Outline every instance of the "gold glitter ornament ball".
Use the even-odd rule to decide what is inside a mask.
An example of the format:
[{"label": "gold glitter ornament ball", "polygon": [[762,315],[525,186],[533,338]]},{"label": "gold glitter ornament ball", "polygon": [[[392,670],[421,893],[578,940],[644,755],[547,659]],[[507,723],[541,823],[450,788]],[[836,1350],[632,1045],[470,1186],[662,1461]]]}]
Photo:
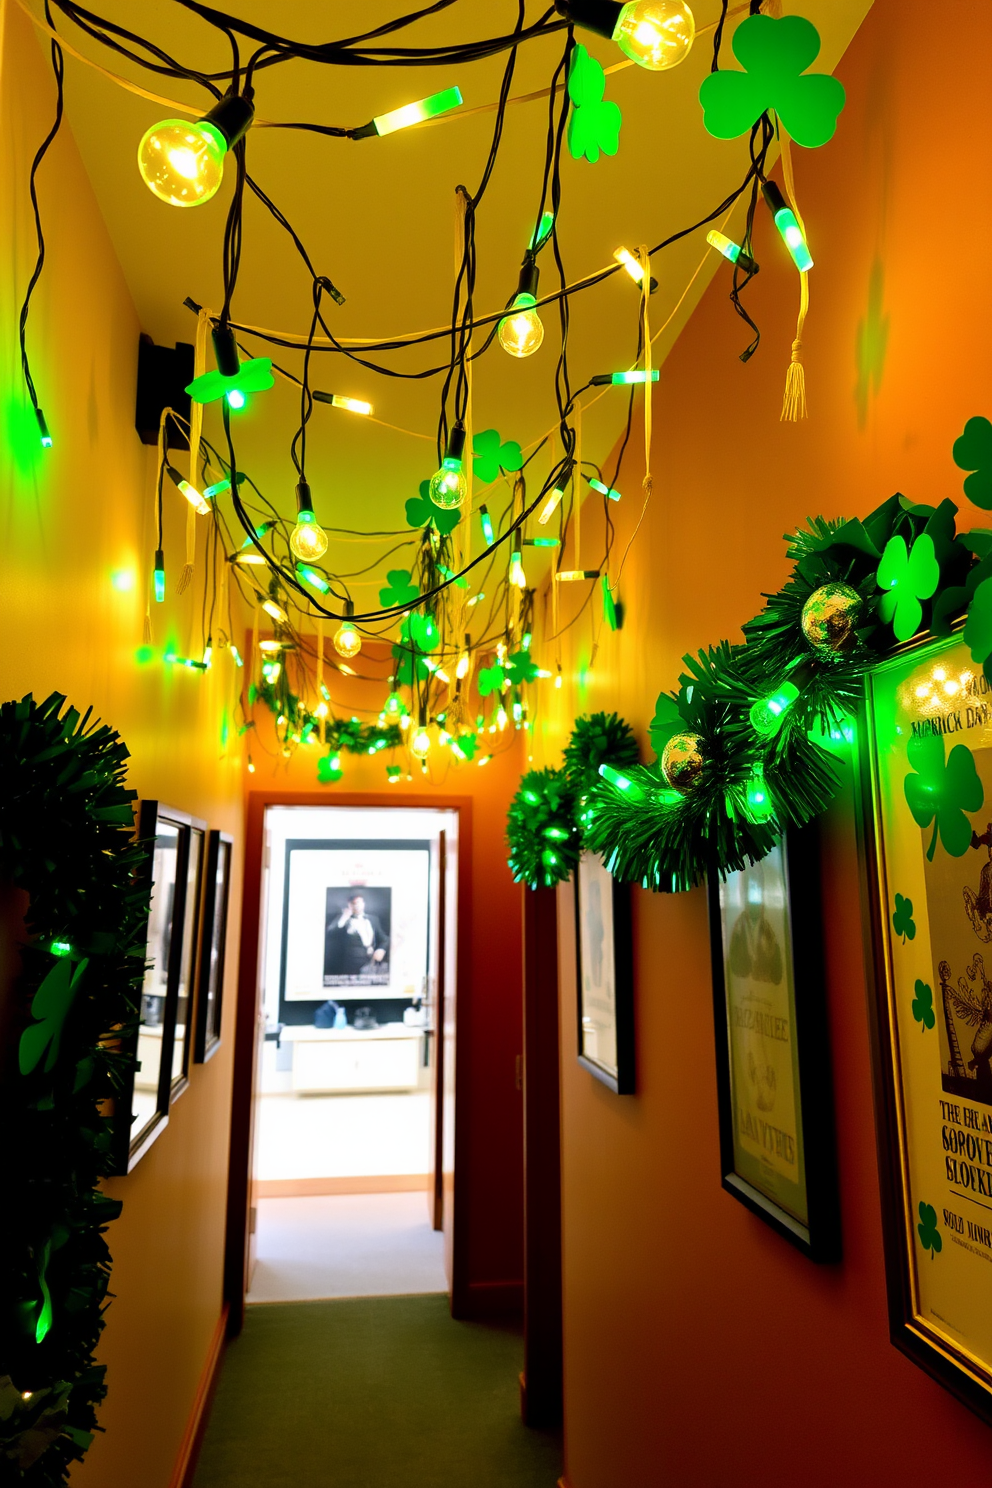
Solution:
[{"label": "gold glitter ornament ball", "polygon": [[808,642],[815,650],[826,653],[836,653],[843,649],[851,639],[862,608],[861,596],[851,586],[840,582],[825,584],[815,590],[803,606],[801,618],[802,630]]},{"label": "gold glitter ornament ball", "polygon": [[679,733],[670,738],[664,749],[661,762],[662,772],[670,787],[684,795],[691,793],[699,783],[705,769],[705,760],[702,752],[700,735],[690,733]]}]

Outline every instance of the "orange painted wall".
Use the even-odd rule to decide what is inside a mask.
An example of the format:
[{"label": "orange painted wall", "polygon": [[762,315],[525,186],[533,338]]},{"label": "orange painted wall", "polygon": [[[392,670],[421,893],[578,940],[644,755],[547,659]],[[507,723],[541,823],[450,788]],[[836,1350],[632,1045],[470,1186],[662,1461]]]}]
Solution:
[{"label": "orange painted wall", "polygon": [[[525,765],[524,735],[508,733],[492,744],[494,758],[484,767],[454,761],[445,749],[445,765],[432,762],[443,753],[435,747],[428,774],[415,767],[411,777],[387,788],[400,805],[408,794],[436,791],[471,797],[473,848],[472,879],[473,910],[471,983],[458,989],[459,1085],[468,1092],[459,1141],[467,1138],[468,1226],[467,1267],[470,1310],[480,1312],[518,1302],[523,1275],[522,1098],[516,1087],[516,1059],[522,1049],[522,889],[514,883],[507,867],[503,837],[508,806]],[[300,746],[291,760],[284,759],[275,740],[271,715],[256,705],[252,750],[255,772],[248,777],[249,789],[312,792],[321,789],[315,775],[320,747]],[[344,677],[328,669],[325,676],[336,715],[373,719],[388,693],[389,659],[373,644],[351,665],[378,681]],[[341,791],[382,793],[387,787],[385,752],[374,758],[344,754]],[[335,786],[324,787],[329,806],[335,803]],[[395,760],[406,768],[407,754],[398,750]],[[329,659],[333,654],[329,639],[324,646]]]},{"label": "orange painted wall", "polygon": [[[7,233],[0,287],[0,383],[4,434],[0,446],[0,556],[4,601],[0,688],[3,698],[59,691],[118,728],[131,751],[130,784],[144,797],[157,797],[234,833],[238,841],[222,1048],[206,1066],[193,1066],[191,1084],[173,1108],[170,1125],[131,1175],[107,1185],[124,1203],[123,1217],[110,1230],[114,1294],[99,1356],[108,1364],[109,1395],[88,1461],[71,1479],[85,1488],[168,1488],[220,1309],[240,871],[241,747],[222,744],[222,721],[233,705],[233,667],[220,665],[206,677],[136,663],[150,563],[154,452],[141,445],[133,426],[139,323],[70,133],[65,127],[42,167],[39,182],[49,260],[33,306],[30,333],[33,370],[55,443],[43,454],[21,386],[15,319],[35,252],[27,183],[29,164],[54,115],[54,84],[32,28],[14,5],[6,6],[1,78],[3,150],[0,154],[0,216]],[[171,562],[170,594],[153,618],[157,646],[172,635],[181,649],[199,615],[199,588],[180,600],[171,591],[179,574],[185,518],[176,492],[167,504],[166,544]],[[120,593],[110,583],[115,570],[133,571],[136,587]]]},{"label": "orange painted wall", "polygon": [[[709,948],[703,891],[672,898],[634,890],[639,1094],[619,1099],[576,1066],[574,988],[565,967],[562,994],[566,1450],[568,1488],[667,1485],[680,1488],[832,1488],[836,1483],[987,1482],[990,1431],[889,1344],[853,814],[848,791],[827,820],[823,892],[845,1257],[838,1266],[815,1267],[720,1189]],[[654,497],[624,571],[625,629],[601,635],[594,660],[589,620],[577,623],[564,655],[569,684],[542,735],[546,758],[555,763],[572,718],[583,709],[618,708],[645,740],[656,694],[674,685],[683,653],[730,637],[788,573],[781,535],[813,515],[865,514],[896,489],[918,500],[963,499],[950,445],[971,414],[992,412],[992,307],[984,248],[992,234],[992,145],[987,106],[992,9],[974,0],[935,9],[921,0],[877,0],[839,69],[849,99],[835,141],[819,152],[796,151],[797,186],[816,258],[805,342],[811,419],[796,427],[777,419],[799,295],[795,276],[761,211],[756,252],[763,268],[747,299],[764,337],[751,364],[737,361],[746,333],[726,299],[730,278],[721,271],[668,360],[655,394]],[[621,553],[640,511],[637,453],[623,472],[617,553]],[[591,510],[584,519],[583,563],[597,559]],[[967,524],[989,520],[968,508]]]}]

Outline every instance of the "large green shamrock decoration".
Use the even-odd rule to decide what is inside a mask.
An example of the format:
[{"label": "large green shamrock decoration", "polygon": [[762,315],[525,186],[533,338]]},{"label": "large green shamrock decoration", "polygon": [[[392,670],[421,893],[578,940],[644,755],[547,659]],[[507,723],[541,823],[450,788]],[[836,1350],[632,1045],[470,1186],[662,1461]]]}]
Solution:
[{"label": "large green shamrock decoration", "polygon": [[942,1250],[942,1239],[938,1229],[936,1209],[932,1206],[922,1202],[917,1205],[920,1221],[917,1226],[920,1241],[923,1248],[931,1253],[931,1259]]},{"label": "large green shamrock decoration", "polygon": [[428,613],[414,611],[409,614],[401,627],[401,637],[410,641],[422,652],[429,653],[437,646],[440,636],[433,619]]},{"label": "large green shamrock decoration", "polygon": [[567,142],[572,157],[577,160],[584,157],[593,164],[597,161],[601,152],[611,156],[617,154],[622,118],[620,108],[615,102],[605,100],[605,74],[602,67],[582,45],[576,45],[573,51],[568,80],[568,92],[572,106],[567,127]]},{"label": "large green shamrock decoration", "polygon": [[323,756],[317,761],[317,771],[318,781],[323,784],[331,784],[336,783],[343,777],[343,769],[341,763],[340,756],[336,751]]},{"label": "large green shamrock decoration", "polygon": [[538,668],[527,650],[519,650],[509,656],[505,668],[505,672],[511,683],[516,686],[533,681],[537,676]]},{"label": "large green shamrock decoration", "polygon": [[473,436],[473,471],[475,478],[483,484],[489,484],[497,478],[501,470],[515,472],[522,468],[523,457],[520,445],[514,441],[502,441],[497,429],[487,429]]},{"label": "large green shamrock decoration", "polygon": [[912,1013],[914,1020],[921,1023],[921,1032],[935,1027],[935,1016],[933,1008],[933,995],[932,988],[921,980],[917,978],[914,989],[916,994],[911,1005]]},{"label": "large green shamrock decoration", "polygon": [[819,147],[831,139],[845,101],[845,90],[839,80],[827,74],[805,74],[820,52],[820,36],[814,24],[800,16],[772,17],[756,13],[740,23],[733,37],[733,53],[746,71],[721,70],[708,74],[698,90],[707,131],[717,138],[730,139],[746,134],[765,111],[773,108],[787,132],[800,146]]},{"label": "large green shamrock decoration", "polygon": [[215,401],[231,391],[246,394],[267,390],[274,385],[271,360],[267,358],[254,358],[240,365],[238,373],[232,376],[225,376],[217,370],[204,373],[184,389],[193,400],[203,404]]},{"label": "large green shamrock decoration", "polygon": [[32,1017],[41,1020],[24,1029],[19,1046],[19,1068],[22,1075],[31,1074],[47,1051],[44,1068],[46,1074],[53,1070],[57,1061],[63,1028],[88,962],[82,959],[74,968],[71,959],[59,958],[46,975],[34,995],[31,1006]]},{"label": "large green shamrock decoration", "polygon": [[984,791],[971,750],[963,744],[955,745],[945,763],[945,743],[943,735],[919,734],[910,739],[907,748],[908,761],[915,773],[909,773],[904,780],[905,797],[915,821],[923,829],[934,823],[933,835],[926,854],[928,861],[933,861],[938,834],[945,850],[953,857],[961,857],[971,844],[972,826],[964,812],[977,812],[983,805]]},{"label": "large green shamrock decoration", "polygon": [[419,487],[419,497],[409,498],[405,505],[406,520],[411,527],[422,527],[431,522],[440,534],[445,535],[451,532],[460,520],[460,512],[458,508],[440,508],[432,501],[429,494],[430,480],[424,480]]},{"label": "large green shamrock decoration", "polygon": [[924,532],[914,541],[911,550],[907,550],[906,541],[902,536],[894,536],[887,543],[877,570],[877,583],[885,592],[879,603],[879,615],[884,622],[891,622],[896,640],[908,640],[916,633],[922,621],[923,612],[920,601],[932,597],[938,586],[940,575],[933,539]]},{"label": "large green shamrock decoration", "polygon": [[503,669],[499,664],[480,669],[477,679],[477,685],[480,696],[485,697],[502,689],[505,678]]},{"label": "large green shamrock decoration", "polygon": [[453,747],[467,760],[471,760],[474,756],[478,743],[477,733],[465,732],[458,735],[453,741]]},{"label": "large green shamrock decoration", "polygon": [[976,663],[985,665],[992,659],[992,577],[983,580],[976,589],[968,606],[966,623],[964,628],[963,639],[970,649],[972,658]]},{"label": "large green shamrock decoration", "polygon": [[913,904],[911,900],[896,892],[895,897],[895,908],[892,917],[893,928],[896,934],[902,937],[903,942],[915,939],[916,927],[913,918]]},{"label": "large green shamrock decoration", "polygon": [[406,605],[414,602],[420,595],[419,589],[411,580],[411,574],[404,570],[393,570],[386,572],[387,584],[379,592],[380,605],[385,609]]},{"label": "large green shamrock decoration", "polygon": [[954,461],[961,469],[971,472],[963,482],[964,493],[973,504],[984,510],[992,510],[992,423],[985,416],[976,416],[967,420],[963,433],[955,440],[952,451]]}]

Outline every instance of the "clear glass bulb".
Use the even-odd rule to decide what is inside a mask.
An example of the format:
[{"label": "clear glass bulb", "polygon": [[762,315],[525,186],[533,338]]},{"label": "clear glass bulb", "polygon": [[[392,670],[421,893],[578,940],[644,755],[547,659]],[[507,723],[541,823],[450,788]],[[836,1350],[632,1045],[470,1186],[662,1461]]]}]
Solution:
[{"label": "clear glass bulb", "polygon": [[351,622],[345,620],[333,635],[333,643],[336,651],[342,656],[349,659],[357,655],[361,650],[362,642],[360,634]]},{"label": "clear glass bulb", "polygon": [[429,491],[430,499],[439,507],[449,509],[461,506],[467,495],[467,480],[463,470],[461,460],[448,456],[430,481]]},{"label": "clear glass bulb", "polygon": [[414,735],[410,743],[410,750],[416,757],[421,759],[425,758],[431,747],[431,739],[426,729],[420,728]]},{"label": "clear glass bulb", "polygon": [[324,555],[328,546],[328,539],[326,533],[316,522],[313,512],[305,509],[299,512],[296,525],[290,537],[290,547],[295,557],[303,561],[317,560]]},{"label": "clear glass bulb", "polygon": [[639,65],[653,71],[668,70],[684,60],[691,48],[695,33],[694,16],[684,0],[630,0],[622,9],[612,38],[626,56]]},{"label": "clear glass bulb", "polygon": [[539,349],[544,339],[544,326],[537,312],[530,308],[536,304],[535,296],[520,292],[513,301],[512,312],[499,322],[498,338],[503,349],[513,356],[521,358],[531,355]]},{"label": "clear glass bulb", "polygon": [[193,207],[212,199],[221,184],[227,144],[221,132],[210,122],[169,119],[152,126],[143,136],[138,149],[139,171],[146,185],[162,202],[181,207]]}]

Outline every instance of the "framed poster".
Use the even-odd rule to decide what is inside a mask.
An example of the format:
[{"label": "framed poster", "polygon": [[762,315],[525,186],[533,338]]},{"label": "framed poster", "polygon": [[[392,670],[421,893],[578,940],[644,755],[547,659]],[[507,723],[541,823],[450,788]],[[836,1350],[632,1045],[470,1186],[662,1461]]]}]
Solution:
[{"label": "framed poster", "polygon": [[815,825],[784,837],[763,860],[725,878],[711,874],[709,888],[722,1186],[814,1261],[837,1260],[840,1243],[828,1036],[822,966],[817,835]]},{"label": "framed poster", "polygon": [[195,1035],[193,1057],[196,1063],[206,1062],[220,1045],[220,1037],[233,840],[228,834],[211,829],[207,842],[202,913],[199,942],[199,968],[197,992]]},{"label": "framed poster", "polygon": [[138,813],[138,837],[152,846],[144,869],[150,878],[150,905],[147,936],[146,964],[137,1026],[124,1039],[123,1048],[136,1056],[115,1102],[115,1134],[117,1171],[124,1174],[133,1168],[167,1124],[170,1104],[185,1084],[188,1065],[187,1032],[205,824],[157,801],[142,801]]},{"label": "framed poster", "polygon": [[617,882],[607,871],[598,855],[583,851],[575,873],[576,915],[576,954],[578,1002],[578,1058],[580,1064],[619,1095],[635,1092],[635,1054],[630,887]]},{"label": "framed poster", "polygon": [[328,1000],[407,1001],[423,994],[428,964],[431,842],[424,840],[350,840],[288,839],[285,848],[279,995],[280,1021],[290,1024],[312,1024],[316,1009]]},{"label": "framed poster", "polygon": [[873,671],[867,682],[866,744],[862,776],[866,878],[871,910],[877,1120],[891,1335],[895,1344],[984,1418],[992,1421],[992,819],[992,689],[961,639],[910,643]]}]

